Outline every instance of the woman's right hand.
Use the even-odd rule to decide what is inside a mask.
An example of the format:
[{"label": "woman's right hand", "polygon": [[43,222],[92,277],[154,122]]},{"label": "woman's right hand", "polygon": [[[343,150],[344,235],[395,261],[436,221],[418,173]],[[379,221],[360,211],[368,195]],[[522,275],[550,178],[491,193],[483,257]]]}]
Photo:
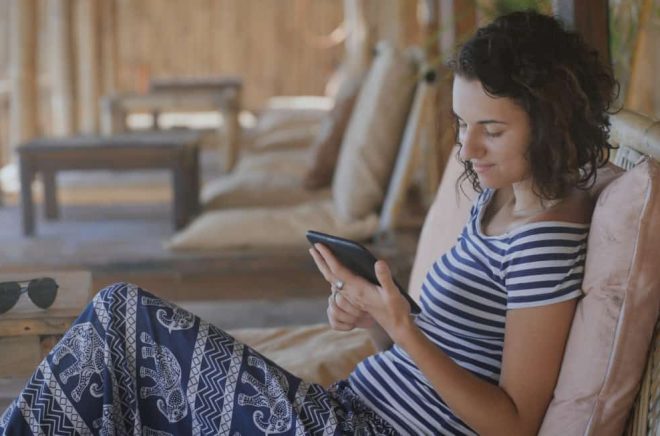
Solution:
[{"label": "woman's right hand", "polygon": [[328,299],[328,307],[326,311],[330,325],[334,330],[347,331],[357,328],[371,328],[375,323],[373,319],[368,313],[357,308],[340,290],[336,289],[335,284],[337,280],[333,275],[327,264],[316,248],[310,248],[310,252],[319,270],[323,276],[331,285],[331,293]]}]

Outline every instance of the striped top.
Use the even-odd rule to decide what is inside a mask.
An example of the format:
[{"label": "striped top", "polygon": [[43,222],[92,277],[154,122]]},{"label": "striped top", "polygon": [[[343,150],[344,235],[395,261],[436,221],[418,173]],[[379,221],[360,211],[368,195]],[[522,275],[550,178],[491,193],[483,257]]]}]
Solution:
[{"label": "striped top", "polygon": [[[437,260],[428,272],[422,287],[421,304],[422,311],[414,320],[425,335],[458,364],[481,378],[494,384],[499,382],[505,330],[505,318],[507,310],[552,304],[580,297],[588,229],[588,224],[546,221],[523,225],[503,235],[487,236],[482,232],[481,225],[484,210],[493,196],[494,190],[485,190],[477,199],[466,225],[453,248]],[[402,434],[475,434],[467,425],[454,415],[406,352],[396,344],[389,349],[371,356],[360,363],[349,377],[351,386],[365,402]]]}]

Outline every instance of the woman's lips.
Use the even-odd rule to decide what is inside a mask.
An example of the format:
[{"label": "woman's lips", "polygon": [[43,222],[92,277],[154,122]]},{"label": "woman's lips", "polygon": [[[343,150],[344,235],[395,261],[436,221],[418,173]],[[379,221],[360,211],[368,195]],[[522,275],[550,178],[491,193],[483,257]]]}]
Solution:
[{"label": "woman's lips", "polygon": [[473,163],[472,166],[475,172],[478,173],[483,173],[495,165],[492,164],[479,164]]}]

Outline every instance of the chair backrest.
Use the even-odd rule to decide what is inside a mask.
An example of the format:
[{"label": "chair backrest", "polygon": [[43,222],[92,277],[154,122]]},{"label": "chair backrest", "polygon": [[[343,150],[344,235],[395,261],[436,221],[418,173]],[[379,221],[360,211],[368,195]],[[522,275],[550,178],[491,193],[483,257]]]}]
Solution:
[{"label": "chair backrest", "polygon": [[[601,289],[587,290],[589,296],[580,301],[555,395],[542,429],[542,434],[611,434],[620,434],[638,385],[644,365],[644,359],[658,315],[659,288],[660,274],[647,269],[640,271],[649,289],[643,293],[627,282],[618,285],[619,299],[610,308],[621,316],[616,319],[592,319],[608,309],[595,303],[603,293]],[[439,256],[451,248],[468,217],[472,202],[476,195],[466,182],[463,186],[469,198],[457,192],[455,183],[463,168],[454,158],[450,158],[433,204],[429,211],[421,233],[408,289],[415,299],[419,299],[422,284],[427,270]],[[636,273],[640,267],[636,266],[650,261],[652,253],[641,244],[636,243],[641,237],[654,242],[659,236],[638,233],[649,225],[651,215],[657,220],[657,206],[648,198],[657,196],[657,184],[658,162],[647,161],[637,172],[614,186],[608,183],[617,176],[617,170],[610,165],[599,171],[598,179],[602,182],[592,190],[595,199],[604,187],[610,198],[600,198],[593,217],[607,215],[605,203],[612,203],[612,187],[621,189],[621,183],[647,183],[649,187],[641,187],[636,193],[639,209],[628,227],[633,227],[628,246],[632,250],[633,266],[623,266]],[[613,155],[613,162],[626,169],[633,168],[637,156],[647,155],[656,160],[660,159],[660,124],[642,116],[624,110],[612,117],[611,142],[622,147]],[[638,434],[651,433],[657,424],[660,406],[658,382],[658,364],[650,360],[646,386],[652,386],[654,402],[638,397],[641,410],[636,414],[639,428]],[[597,369],[590,367],[587,354],[598,342],[598,336],[609,338],[612,344],[600,349],[602,357],[617,363],[609,365],[607,360]],[[600,224],[597,231],[592,223],[589,248],[598,246],[592,237],[608,240],[600,234],[610,228]],[[594,248],[588,255],[585,283],[589,274],[589,257],[594,262],[601,254]],[[598,271],[597,265],[592,265],[591,276],[606,277],[611,271]],[[586,416],[577,416],[580,407],[575,405],[581,392]],[[646,314],[636,319],[627,312],[634,306]],[[629,329],[636,340],[624,341],[621,330]],[[589,385],[582,389],[580,381],[594,374]],[[603,285],[595,277],[589,277],[590,282],[597,286]],[[648,387],[641,393],[647,397],[651,395]],[[626,356],[621,356],[622,350],[630,346]],[[580,317],[580,313],[589,313],[588,317]],[[617,217],[619,224],[625,217]],[[593,331],[596,324],[601,331]],[[657,334],[653,343],[657,347]],[[655,349],[651,356],[659,354]]]}]

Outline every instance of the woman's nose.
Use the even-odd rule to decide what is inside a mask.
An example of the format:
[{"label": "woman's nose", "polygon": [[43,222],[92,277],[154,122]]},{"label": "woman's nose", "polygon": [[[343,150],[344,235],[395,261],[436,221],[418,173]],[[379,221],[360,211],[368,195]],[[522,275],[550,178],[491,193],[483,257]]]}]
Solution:
[{"label": "woman's nose", "polygon": [[473,158],[479,157],[483,151],[478,139],[474,132],[467,129],[466,130],[459,139],[461,140],[460,157],[464,160],[469,160]]}]

